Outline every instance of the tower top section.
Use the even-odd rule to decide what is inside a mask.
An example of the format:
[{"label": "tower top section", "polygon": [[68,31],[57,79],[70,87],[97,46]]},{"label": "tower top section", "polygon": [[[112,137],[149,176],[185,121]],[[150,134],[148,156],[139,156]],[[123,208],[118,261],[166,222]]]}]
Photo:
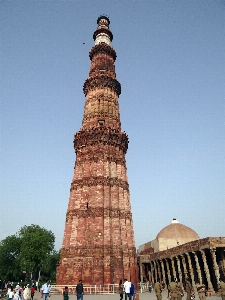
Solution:
[{"label": "tower top section", "polygon": [[95,46],[96,45],[103,42],[109,45],[110,45],[112,40],[113,40],[113,35],[109,28],[109,26],[110,22],[108,17],[103,15],[98,18],[97,21],[98,26],[93,35],[93,38],[95,42]]}]

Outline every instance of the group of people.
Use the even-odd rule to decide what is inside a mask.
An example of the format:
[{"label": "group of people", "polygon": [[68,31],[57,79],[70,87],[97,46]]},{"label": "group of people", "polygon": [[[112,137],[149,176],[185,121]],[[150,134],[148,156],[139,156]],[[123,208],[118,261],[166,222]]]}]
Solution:
[{"label": "group of people", "polygon": [[124,299],[123,298],[123,294],[125,294],[125,300],[133,300],[135,297],[135,289],[134,284],[126,279],[124,279],[124,283],[122,282],[122,278],[119,283],[119,288],[120,300]]},{"label": "group of people", "polygon": [[[77,300],[83,300],[83,299],[84,290],[82,280],[79,280],[79,282],[76,286],[76,290]],[[65,286],[63,293],[63,300],[69,300],[69,291],[68,286]]]},{"label": "group of people", "polygon": [[[184,287],[184,291],[182,285],[177,278],[173,279],[172,277],[172,280],[168,286],[168,297],[172,300],[182,300],[183,295],[184,297],[184,293],[185,291],[187,295],[186,300],[194,300],[195,298],[195,294],[191,284],[188,277],[185,280]],[[207,291],[206,286],[203,282],[202,284],[198,278],[198,280],[196,286],[197,287],[197,291],[199,298],[199,300],[206,300]],[[158,280],[154,285],[155,295],[156,293],[157,300],[162,300],[162,290],[164,289],[165,285],[164,285]],[[220,278],[220,282],[218,288],[218,292],[221,296],[222,300],[225,300],[225,278]]]},{"label": "group of people", "polygon": [[[14,290],[13,285],[9,285],[8,287],[7,294],[7,300],[33,300],[35,292],[35,287],[34,283],[31,287],[29,286],[31,285],[27,284],[24,289],[18,282]],[[44,300],[48,300],[48,298],[50,295],[51,287],[48,279],[47,281],[46,279],[46,283],[42,286],[41,291],[41,296],[43,299]]]}]

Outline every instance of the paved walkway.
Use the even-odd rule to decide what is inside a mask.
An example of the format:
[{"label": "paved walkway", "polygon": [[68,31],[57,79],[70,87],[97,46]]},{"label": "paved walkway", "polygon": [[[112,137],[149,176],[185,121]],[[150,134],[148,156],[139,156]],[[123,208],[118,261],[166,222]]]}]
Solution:
[{"label": "paved walkway", "polygon": [[[91,294],[85,294],[83,300],[118,300],[120,299],[119,294],[99,294],[95,295]],[[157,300],[154,290],[152,293],[146,292],[141,294],[140,292],[139,294],[139,300]],[[51,300],[63,300],[63,299],[62,295],[53,295],[48,299]],[[34,300],[41,300],[41,294],[37,292],[36,291],[34,298]],[[162,300],[168,300],[167,297],[167,291],[163,291],[162,294]],[[207,300],[220,300],[221,298],[214,296],[212,297],[206,297]],[[69,295],[69,300],[77,300],[77,299],[76,295]],[[196,296],[195,300],[199,300],[199,299],[198,295],[194,295]],[[185,296],[181,299],[186,300],[186,293]],[[125,300],[125,297],[122,299]]]}]

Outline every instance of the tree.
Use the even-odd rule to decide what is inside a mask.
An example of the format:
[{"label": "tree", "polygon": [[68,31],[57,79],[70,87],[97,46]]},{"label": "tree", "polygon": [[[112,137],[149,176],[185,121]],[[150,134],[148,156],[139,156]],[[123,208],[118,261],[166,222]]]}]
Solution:
[{"label": "tree", "polygon": [[46,262],[48,258],[52,253],[54,249],[55,236],[52,232],[40,227],[40,226],[31,224],[31,226],[25,226],[21,228],[18,234],[21,241],[21,245],[20,252],[18,257],[20,266],[23,272],[25,270],[27,275],[30,274],[30,278],[38,278],[39,280],[41,270],[43,269]]},{"label": "tree", "polygon": [[46,281],[47,278],[51,278],[51,280],[55,281],[56,279],[56,265],[57,263],[60,259],[60,251],[61,250],[57,251],[54,250],[47,258],[42,270],[42,279],[43,277]]},{"label": "tree", "polygon": [[9,280],[14,281],[19,279],[20,275],[20,268],[18,258],[20,251],[21,245],[21,241],[19,237],[15,235],[11,235],[13,236],[9,236],[0,242],[0,278],[3,280]]}]

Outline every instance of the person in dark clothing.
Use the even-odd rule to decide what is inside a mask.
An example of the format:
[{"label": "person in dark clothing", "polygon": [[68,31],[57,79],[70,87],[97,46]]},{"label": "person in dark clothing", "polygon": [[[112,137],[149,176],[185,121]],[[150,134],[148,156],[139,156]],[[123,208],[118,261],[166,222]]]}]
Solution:
[{"label": "person in dark clothing", "polygon": [[68,289],[68,288],[66,285],[63,292],[63,300],[69,300]]},{"label": "person in dark clothing", "polygon": [[77,300],[83,300],[83,296],[84,292],[83,287],[82,280],[79,280],[79,282],[76,287]]},{"label": "person in dark clothing", "polygon": [[135,288],[133,283],[131,281],[130,294],[130,299],[133,300],[135,299]]},{"label": "person in dark clothing", "polygon": [[123,289],[122,278],[119,283],[119,288],[120,300],[124,299],[123,298]]}]

